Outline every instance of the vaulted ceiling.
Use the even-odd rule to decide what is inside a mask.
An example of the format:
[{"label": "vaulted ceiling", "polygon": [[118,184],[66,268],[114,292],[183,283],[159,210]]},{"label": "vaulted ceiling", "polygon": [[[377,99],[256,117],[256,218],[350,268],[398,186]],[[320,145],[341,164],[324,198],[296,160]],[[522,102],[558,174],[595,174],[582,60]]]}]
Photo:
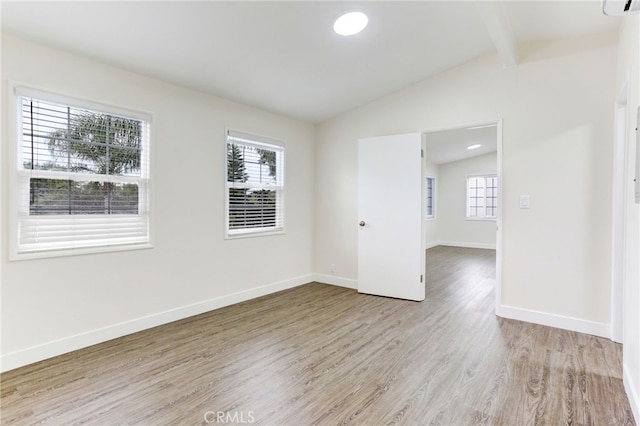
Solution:
[{"label": "vaulted ceiling", "polygon": [[[479,56],[497,51],[503,66],[518,66],[518,44],[530,41],[580,36],[617,30],[621,20],[602,15],[600,0],[584,1],[516,1],[502,2],[480,1],[366,1],[362,2],[314,1],[256,2],[234,1],[47,1],[37,2],[3,1],[1,5],[2,31],[79,54],[132,71],[312,123],[318,123]],[[366,12],[370,24],[361,34],[348,37],[339,36],[332,31],[333,22],[341,13],[355,9]]]}]

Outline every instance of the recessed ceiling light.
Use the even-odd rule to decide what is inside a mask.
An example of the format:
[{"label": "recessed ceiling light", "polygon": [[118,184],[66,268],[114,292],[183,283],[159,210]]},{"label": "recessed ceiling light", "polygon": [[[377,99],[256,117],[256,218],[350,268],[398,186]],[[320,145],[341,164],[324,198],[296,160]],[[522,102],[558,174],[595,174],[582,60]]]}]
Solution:
[{"label": "recessed ceiling light", "polygon": [[334,24],[334,30],[338,35],[348,36],[356,34],[362,31],[367,25],[368,21],[368,17],[364,13],[357,11],[352,11],[344,14],[337,19]]},{"label": "recessed ceiling light", "polygon": [[481,147],[483,145],[479,144],[475,144],[467,146],[467,149],[470,150],[476,149]]}]

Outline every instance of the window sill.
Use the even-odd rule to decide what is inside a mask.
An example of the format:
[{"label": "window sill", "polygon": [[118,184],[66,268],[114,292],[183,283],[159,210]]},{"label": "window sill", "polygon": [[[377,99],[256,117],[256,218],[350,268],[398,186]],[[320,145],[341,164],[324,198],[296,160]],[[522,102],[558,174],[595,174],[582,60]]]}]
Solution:
[{"label": "window sill", "polygon": [[496,222],[497,218],[477,217],[466,217],[465,220],[470,221],[489,222]]},{"label": "window sill", "polygon": [[127,251],[148,249],[152,249],[154,246],[150,243],[137,243],[139,244],[106,246],[88,247],[84,247],[75,249],[71,248],[52,250],[46,250],[21,253],[11,253],[9,260],[12,261],[16,261],[40,259],[59,257],[65,257],[81,255],[107,253]]},{"label": "window sill", "polygon": [[226,240],[230,240],[248,238],[269,236],[284,235],[285,231],[282,227],[277,229],[263,229],[243,230],[235,231],[231,233],[226,232],[225,237]]}]

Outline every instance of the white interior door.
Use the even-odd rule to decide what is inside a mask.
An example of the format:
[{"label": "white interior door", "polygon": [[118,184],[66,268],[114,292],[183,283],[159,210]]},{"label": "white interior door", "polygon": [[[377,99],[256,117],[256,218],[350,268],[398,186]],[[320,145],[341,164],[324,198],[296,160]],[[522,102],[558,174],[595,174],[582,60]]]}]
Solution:
[{"label": "white interior door", "polygon": [[359,215],[358,264],[358,292],[419,301],[425,298],[424,272],[425,268],[424,198],[423,145],[421,133],[360,139],[359,144],[359,190],[358,201]]}]

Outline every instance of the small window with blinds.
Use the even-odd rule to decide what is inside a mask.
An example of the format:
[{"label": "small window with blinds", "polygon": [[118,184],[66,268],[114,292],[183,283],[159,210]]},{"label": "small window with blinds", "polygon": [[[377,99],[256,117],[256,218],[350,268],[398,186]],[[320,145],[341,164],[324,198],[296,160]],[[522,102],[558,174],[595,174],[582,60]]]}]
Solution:
[{"label": "small window with blinds", "polygon": [[15,196],[16,230],[14,255],[18,258],[30,255],[60,255],[149,246],[150,238],[149,205],[149,117],[144,114],[123,112],[107,107],[85,107],[81,102],[24,88],[15,88],[18,106],[18,131]]},{"label": "small window with blinds", "polygon": [[280,142],[261,137],[241,133],[233,131],[228,131],[226,141],[227,164],[226,169],[226,237],[254,236],[264,234],[280,233],[284,231],[284,147]]},{"label": "small window with blinds", "polygon": [[426,177],[426,186],[425,184],[426,194],[425,200],[426,202],[425,211],[427,219],[435,219],[435,178],[431,177]]},{"label": "small window with blinds", "polygon": [[498,192],[497,177],[493,175],[485,176],[471,176],[467,178],[467,211],[466,218],[472,220],[495,220],[497,216],[498,206]]}]

